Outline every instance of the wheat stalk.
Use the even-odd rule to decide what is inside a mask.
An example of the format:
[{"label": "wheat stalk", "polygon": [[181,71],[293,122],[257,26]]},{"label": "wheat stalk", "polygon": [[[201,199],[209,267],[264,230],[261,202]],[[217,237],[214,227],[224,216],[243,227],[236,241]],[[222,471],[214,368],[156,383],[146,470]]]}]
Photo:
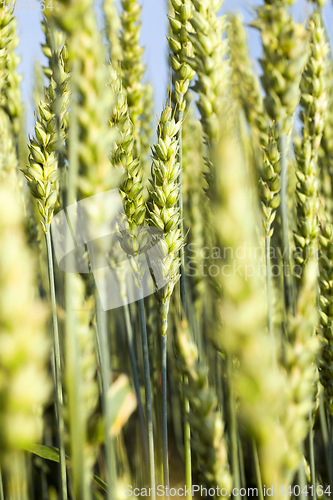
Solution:
[{"label": "wheat stalk", "polygon": [[[235,359],[232,382],[239,408],[239,414],[244,426],[257,443],[261,470],[264,484],[287,485],[287,480],[284,474],[284,454],[288,452],[288,444],[286,432],[278,420],[287,405],[287,397],[284,387],[286,380],[284,375],[274,367],[274,345],[272,337],[267,335],[265,328],[265,311],[266,305],[258,272],[255,256],[248,249],[254,245],[258,246],[254,232],[257,220],[251,197],[251,177],[247,158],[240,143],[236,141],[237,134],[232,136],[225,132],[212,156],[218,175],[214,184],[213,201],[213,209],[216,235],[216,244],[220,249],[229,248],[234,249],[233,253],[227,252],[214,262],[221,269],[215,280],[220,288],[220,306],[221,322],[216,327],[214,338],[225,352]],[[246,244],[245,257],[240,259],[236,250]],[[252,269],[251,276],[244,277],[247,269]],[[232,271],[240,266],[242,270],[239,274]],[[266,352],[263,360],[261,352]],[[278,451],[273,452],[276,447]]]},{"label": "wheat stalk", "polygon": [[153,146],[152,153],[151,185],[149,189],[148,216],[148,224],[162,231],[164,239],[158,243],[158,258],[163,261],[161,279],[167,283],[160,289],[155,291],[159,304],[159,314],[161,331],[162,377],[162,416],[163,438],[163,462],[164,484],[169,486],[167,427],[166,360],[167,346],[168,314],[171,295],[180,277],[179,270],[180,261],[178,255],[183,243],[180,227],[180,216],[178,204],[179,194],[179,187],[178,180],[180,168],[178,161],[178,143],[177,134],[182,122],[175,122],[171,106],[167,104],[161,114],[158,127],[158,143]]},{"label": "wheat stalk", "polygon": [[[22,169],[32,194],[37,201],[38,209],[42,218],[41,223],[44,231],[47,251],[48,270],[52,311],[54,343],[56,396],[59,439],[59,448],[61,472],[61,486],[62,498],[67,498],[65,452],[63,438],[64,424],[62,412],[63,402],[63,395],[61,375],[61,360],[57,313],[56,309],[55,286],[50,231],[50,226],[58,196],[58,190],[57,183],[60,173],[57,167],[58,159],[55,151],[59,143],[55,112],[56,95],[55,91],[56,85],[52,77],[45,95],[45,101],[40,102],[35,122],[35,137],[29,140],[29,166]],[[66,72],[62,71],[63,80],[62,107],[62,118],[66,115],[69,104],[69,95]],[[62,123],[61,133],[64,134]]]},{"label": "wheat stalk", "polygon": [[[72,99],[73,107],[75,111],[69,144],[71,151],[71,164],[68,169],[74,169],[74,178],[78,170],[78,179],[73,178],[71,189],[75,197],[77,179],[78,198],[81,199],[116,188],[120,178],[110,164],[109,156],[112,152],[112,147],[116,131],[110,128],[108,122],[112,106],[113,94],[108,85],[108,70],[105,64],[104,51],[101,41],[91,1],[87,1],[83,6],[76,0],[70,2],[61,2],[60,9],[53,13],[57,23],[68,35],[68,51],[69,57],[73,62],[73,80],[74,90]],[[106,465],[108,488],[108,499],[112,498],[112,489],[115,483],[115,469],[112,460],[112,443],[109,431],[111,423],[111,410],[108,399],[108,392],[111,381],[111,362],[107,323],[107,319],[99,297],[96,292],[96,306],[97,330],[99,345],[99,357],[101,365],[101,374],[102,404],[104,415],[104,432]],[[100,224],[104,219],[105,215],[103,207],[97,207],[94,213],[88,212],[89,224]],[[81,13],[77,19],[78,9]]]},{"label": "wheat stalk", "polygon": [[[74,274],[72,284],[73,303],[73,322],[69,325],[75,333],[74,335],[66,331],[66,384],[68,395],[69,428],[71,443],[71,456],[73,464],[73,479],[76,491],[80,498],[87,499],[91,498],[91,477],[97,454],[96,446],[92,441],[91,435],[94,428],[93,419],[98,403],[97,366],[95,335],[92,318],[94,303],[92,295],[85,300],[85,286],[80,277]],[[76,485],[82,485],[81,489]],[[71,317],[67,317],[68,322]]]},{"label": "wheat stalk", "polygon": [[187,382],[182,388],[189,401],[190,411],[187,416],[191,425],[193,448],[198,469],[209,486],[223,488],[231,492],[233,480],[229,470],[228,455],[224,432],[224,424],[222,416],[217,407],[217,398],[212,387],[208,384],[208,368],[203,359],[199,360],[198,350],[189,333],[187,324],[185,320],[177,328],[176,339],[178,368],[181,374],[187,377]]},{"label": "wheat stalk", "polygon": [[[137,287],[141,288],[141,281],[143,277],[141,271],[146,243],[145,229],[141,228],[144,222],[146,210],[143,198],[143,186],[142,171],[139,159],[133,159],[134,147],[133,125],[129,117],[127,102],[120,78],[112,67],[110,67],[111,83],[115,97],[115,103],[110,123],[118,129],[120,136],[115,144],[112,160],[115,165],[124,167],[125,173],[120,188],[124,209],[120,226],[126,225],[126,231],[120,231],[118,238],[121,246],[130,261]],[[150,486],[155,490],[155,469],[152,411],[149,360],[148,355],[148,346],[143,299],[139,299],[139,308],[144,366],[147,423],[147,431],[145,431],[144,420],[142,415],[144,448],[148,437],[148,461],[150,476]],[[133,371],[137,373],[136,361],[133,344],[126,293],[126,286],[121,270],[117,276],[123,290],[123,297],[127,327],[128,340]],[[139,411],[142,406],[138,383],[137,395]]]}]

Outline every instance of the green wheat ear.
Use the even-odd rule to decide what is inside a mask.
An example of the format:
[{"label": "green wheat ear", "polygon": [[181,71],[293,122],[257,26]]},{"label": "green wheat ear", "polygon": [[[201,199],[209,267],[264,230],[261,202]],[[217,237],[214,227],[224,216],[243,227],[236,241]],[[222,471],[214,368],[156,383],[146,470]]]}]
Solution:
[{"label": "green wheat ear", "polygon": [[329,48],[319,12],[314,11],[309,20],[309,26],[311,37],[310,56],[301,78],[301,110],[300,117],[303,125],[301,138],[297,137],[294,141],[294,148],[296,159],[296,175],[298,181],[296,185],[297,209],[297,230],[294,235],[296,250],[295,261],[300,269],[297,279],[302,280],[302,274],[308,260],[312,258],[312,254],[317,250],[318,220],[317,216],[318,206],[319,175],[318,168],[318,154],[324,129],[327,101],[325,85],[325,69]]},{"label": "green wheat ear", "polygon": [[12,131],[12,125],[10,119],[8,115],[4,110],[0,108],[0,180],[10,177],[13,183],[16,184],[17,182],[17,173],[18,163],[15,145],[15,142]]},{"label": "green wheat ear", "polygon": [[[56,85],[52,77],[45,95],[45,100],[40,102],[38,108],[35,123],[35,136],[30,139],[29,146],[29,165],[22,170],[28,182],[32,195],[36,198],[39,212],[42,218],[41,222],[45,232],[51,222],[58,197],[59,191],[58,182],[60,175],[60,171],[58,168],[58,160],[57,151],[59,140],[56,119],[55,107],[56,97]],[[62,79],[61,86],[62,86],[61,105],[60,144],[63,144],[65,137],[65,120],[69,105],[68,75],[63,71],[61,75]]]},{"label": "green wheat ear", "polygon": [[316,290],[317,278],[317,263],[314,256],[310,256],[305,267],[302,279],[302,284],[296,304],[295,316],[290,317],[288,333],[288,339],[285,343],[285,366],[288,378],[288,406],[282,421],[287,431],[289,449],[286,458],[286,467],[291,478],[299,468],[303,453],[303,443],[309,431],[310,426],[309,417],[310,413],[314,411],[318,384],[318,374],[316,364],[319,352],[319,341],[316,331],[318,320],[316,306],[317,294]]},{"label": "green wheat ear", "polygon": [[148,180],[147,179],[149,175],[150,165],[150,146],[152,142],[154,126],[155,126],[154,113],[154,90],[152,84],[148,82],[144,84],[143,107],[143,112],[141,116],[141,126],[140,137],[141,151],[140,162],[142,166],[144,180]]},{"label": "green wheat ear", "polygon": [[[212,160],[215,164],[216,177],[212,201],[213,218],[216,235],[216,246],[222,249],[227,247],[233,249],[214,261],[220,270],[216,278],[220,298],[218,302],[218,317],[222,318],[215,324],[214,339],[221,350],[234,360],[231,379],[238,408],[238,416],[244,429],[257,443],[261,472],[263,481],[278,487],[287,483],[284,467],[285,453],[289,451],[286,431],[280,421],[288,400],[285,389],[286,377],[280,370],[274,369],[274,339],[268,334],[265,327],[267,308],[262,280],[258,272],[258,260],[248,249],[258,244],[255,232],[259,216],[255,204],[256,186],[251,180],[249,159],[238,137],[243,137],[242,128],[235,127],[234,133],[221,125],[224,132],[212,154]],[[247,250],[243,259],[238,258],[236,250],[245,243]],[[245,278],[245,269],[253,269],[253,276]],[[242,274],[233,272],[234,267],[243,269]],[[265,359],[261,358],[265,351]]]},{"label": "green wheat ear", "polygon": [[253,128],[254,132],[259,138],[259,143],[263,146],[267,146],[268,134],[268,117],[264,106],[262,93],[259,82],[253,63],[250,58],[246,30],[242,18],[240,14],[230,14],[228,18],[229,22],[228,32],[230,52],[230,62],[232,70],[232,91],[235,99],[244,110],[246,118]]},{"label": "green wheat ear", "polygon": [[43,409],[49,398],[51,386],[48,371],[50,347],[46,332],[46,310],[37,296],[35,279],[36,271],[35,263],[26,243],[23,227],[22,210],[18,195],[8,181],[2,181],[0,188],[0,265],[1,272],[0,297],[1,322],[0,339],[1,350],[0,360],[1,426],[0,436],[1,448],[1,462],[10,477],[12,469],[11,452],[25,449],[41,439],[43,426],[41,417]]},{"label": "green wheat ear", "polygon": [[270,118],[276,122],[282,124],[283,131],[288,135],[292,127],[292,121],[299,99],[299,85],[302,72],[308,57],[308,33],[302,24],[295,23],[288,9],[294,1],[284,0],[272,3],[267,0],[264,5],[257,9],[257,19],[251,24],[261,31],[264,55],[260,61],[263,71],[261,81],[266,94],[264,101],[265,107]]},{"label": "green wheat ear", "polygon": [[194,8],[189,21],[194,29],[194,33],[188,33],[188,38],[192,42],[194,49],[194,57],[188,58],[188,63],[197,72],[198,78],[195,87],[199,97],[197,104],[200,113],[203,130],[208,140],[213,142],[217,140],[219,132],[219,118],[226,105],[226,97],[230,90],[230,65],[228,57],[228,39],[222,37],[227,27],[225,16],[218,16],[222,3],[220,0],[191,0]]},{"label": "green wheat ear", "polygon": [[204,191],[204,183],[203,171],[205,170],[204,159],[204,145],[202,137],[202,128],[200,122],[196,116],[192,107],[190,107],[182,128],[183,168],[183,175],[182,179],[183,185],[184,213],[184,231],[187,236],[187,242],[190,249],[192,243],[194,250],[194,255],[191,251],[188,253],[189,265],[187,272],[193,284],[193,289],[192,293],[198,318],[202,318],[203,307],[206,291],[206,280],[203,275],[204,264],[206,264],[204,256],[201,250],[207,245],[208,237],[206,240],[207,222],[207,213],[210,209]]},{"label": "green wheat ear", "polygon": [[[332,197],[333,179],[332,159],[333,157],[333,105],[333,62],[331,57],[328,57],[326,62],[324,75],[325,81],[325,87],[327,99],[327,106],[325,118],[325,123],[321,142],[318,153],[319,158],[318,159],[320,179],[320,190],[321,200],[325,206],[326,215],[330,221],[332,221],[333,209]],[[326,40],[328,40],[327,33],[326,35]]]},{"label": "green wheat ear", "polygon": [[161,230],[164,236],[164,241],[159,244],[163,262],[163,274],[162,279],[167,281],[166,285],[155,292],[160,306],[160,315],[162,335],[166,335],[168,320],[167,320],[170,302],[170,298],[174,288],[180,277],[179,268],[180,263],[178,253],[184,244],[180,229],[180,216],[178,204],[179,192],[178,178],[180,170],[178,159],[178,143],[177,134],[182,124],[175,121],[171,106],[167,105],[162,112],[158,127],[158,143],[153,146],[152,152],[151,185],[149,189],[148,214],[148,224]]},{"label": "green wheat ear", "polygon": [[122,30],[120,37],[122,52],[122,71],[121,75],[124,89],[127,96],[129,115],[134,127],[133,133],[136,146],[136,156],[140,156],[140,148],[139,137],[141,126],[141,115],[143,111],[143,98],[144,88],[142,80],[145,71],[145,67],[143,63],[143,53],[144,49],[140,46],[139,41],[141,29],[141,24],[140,19],[142,10],[137,0],[122,0],[123,11],[121,17]]},{"label": "green wheat ear", "polygon": [[17,68],[21,59],[15,54],[15,50],[19,42],[16,32],[17,28],[17,22],[11,9],[9,1],[3,1],[0,7],[0,37],[1,41],[0,66],[0,107],[4,109],[8,115],[11,121],[13,129],[13,133],[17,135],[20,128],[20,122],[22,111],[20,84],[22,78],[17,72]]},{"label": "green wheat ear", "polygon": [[103,7],[105,23],[105,32],[108,44],[108,48],[111,62],[117,70],[122,60],[122,50],[120,40],[120,35],[121,23],[115,0],[104,0]]},{"label": "green wheat ear", "polygon": [[176,78],[174,83],[175,87],[176,101],[180,111],[185,111],[186,102],[185,97],[189,87],[190,82],[195,75],[195,72],[188,63],[186,59],[194,56],[193,46],[186,33],[193,31],[190,21],[192,16],[193,6],[191,0],[172,0],[172,5],[174,9],[174,17],[168,15],[172,36],[167,37],[171,53],[170,56],[171,67],[176,72]]},{"label": "green wheat ear", "polygon": [[320,292],[319,301],[320,325],[320,331],[322,351],[322,355],[319,361],[320,380],[324,388],[324,393],[329,413],[333,416],[333,378],[331,372],[331,364],[333,360],[332,351],[332,346],[333,342],[332,333],[333,318],[332,295],[333,245],[333,232],[331,223],[328,221],[321,221],[320,227],[319,242],[320,255],[319,260],[319,272],[320,270],[319,281]]}]

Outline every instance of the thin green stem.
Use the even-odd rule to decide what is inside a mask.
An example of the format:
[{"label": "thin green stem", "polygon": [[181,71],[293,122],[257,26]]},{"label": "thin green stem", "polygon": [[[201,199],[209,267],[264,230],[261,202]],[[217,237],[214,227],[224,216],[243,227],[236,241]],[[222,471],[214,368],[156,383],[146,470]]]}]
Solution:
[{"label": "thin green stem", "polygon": [[2,471],[0,468],[0,500],[4,500],[3,482],[2,477]]},{"label": "thin green stem", "polygon": [[[179,153],[180,171],[178,179],[179,187],[179,198],[180,220],[181,218],[180,225],[181,237],[184,238],[183,210],[183,203],[182,180],[182,171],[183,167],[182,162],[182,128],[181,126],[178,132],[179,149]],[[185,251],[183,246],[180,251],[181,262],[180,265],[180,293],[183,310],[185,318],[187,315],[186,292],[185,267]],[[178,115],[178,122],[183,121],[183,110],[179,108]]]},{"label": "thin green stem", "polygon": [[168,438],[167,415],[167,335],[161,335],[161,387],[162,419],[162,441],[163,463],[163,480],[165,488],[169,489],[169,473],[168,450]]},{"label": "thin green stem", "polygon": [[307,483],[305,471],[303,463],[303,461],[302,459],[299,466],[298,475],[298,483],[300,487],[300,496],[299,496],[302,500],[306,500],[307,497],[303,492],[307,485]]},{"label": "thin green stem", "polygon": [[[184,439],[185,461],[185,481],[187,494],[186,495],[187,499],[192,499],[192,474],[191,451],[191,430],[189,422],[187,420],[187,416],[189,415],[190,409],[189,400],[184,396],[183,400],[184,410]],[[183,378],[183,383],[185,386],[188,382],[188,379],[185,375]]]},{"label": "thin green stem", "polygon": [[[84,450],[85,430],[83,421],[81,417],[80,406],[81,391],[82,387],[80,373],[78,353],[73,297],[74,292],[73,277],[72,273],[65,273],[64,277],[66,318],[65,322],[66,360],[66,379],[68,398],[72,462],[73,474],[73,487],[76,498],[90,499],[90,490],[85,487],[84,468]],[[62,201],[64,208],[75,202],[76,198],[78,163],[77,149],[78,139],[77,114],[76,91],[76,79],[77,71],[75,63],[73,66],[71,82],[72,82],[72,96],[70,120],[69,135],[68,160],[70,165],[68,179],[66,177],[66,170],[63,157],[63,146],[60,139],[60,105],[61,85],[53,30],[53,51],[52,55],[54,59],[56,88],[56,120],[58,136],[57,150],[58,154],[58,167],[62,171],[61,183]],[[76,247],[76,241],[72,231],[72,238]]]},{"label": "thin green stem", "polygon": [[131,367],[133,376],[133,380],[137,401],[138,413],[142,438],[143,448],[145,461],[147,470],[150,470],[149,465],[149,455],[148,438],[143,407],[140,389],[140,385],[139,376],[136,357],[133,340],[133,334],[132,325],[129,312],[129,308],[127,302],[123,301],[125,324],[128,345]]},{"label": "thin green stem", "polygon": [[[266,233],[265,242],[266,268],[266,279],[267,293],[268,315],[268,328],[272,343],[273,347],[273,365],[275,370],[277,366],[276,351],[275,339],[273,325],[273,307],[272,284],[272,274],[271,269],[270,250],[270,246],[271,238]],[[270,229],[270,224],[266,231],[268,232]]]},{"label": "thin green stem", "polygon": [[[192,474],[191,451],[191,431],[189,422],[187,417],[189,413],[189,402],[185,395],[183,397],[184,419],[184,439],[185,461],[185,476],[187,491],[187,497],[192,499]],[[182,125],[178,132],[180,172],[178,180],[179,186],[179,200],[180,216],[181,220],[180,224],[181,236],[184,240],[183,207],[182,174],[183,169],[182,154]],[[180,294],[182,306],[182,312],[185,318],[187,317],[186,285],[185,270],[185,250],[183,246],[180,251],[181,262],[180,263]],[[178,122],[183,121],[183,109],[179,109],[178,114]],[[184,97],[180,94],[180,99],[179,106],[181,106]],[[187,377],[183,377],[183,385],[187,385]]]},{"label": "thin green stem", "polygon": [[309,423],[310,427],[309,432],[309,445],[310,465],[311,479],[311,483],[313,486],[313,500],[316,500],[317,497],[316,492],[316,474],[315,465],[314,444],[314,437],[313,422],[312,411],[310,411],[309,418]]},{"label": "thin green stem", "polygon": [[106,456],[106,461],[107,477],[108,489],[107,496],[108,500],[113,500],[114,496],[115,478],[114,470],[115,470],[113,462],[112,443],[110,435],[111,421],[111,408],[108,397],[108,393],[111,382],[111,371],[110,348],[107,327],[106,314],[102,306],[98,292],[96,292],[97,333],[98,331],[100,351],[99,353],[101,366],[102,394],[102,403],[104,418],[104,441]]},{"label": "thin green stem", "polygon": [[10,460],[10,468],[8,471],[8,478],[6,491],[8,500],[28,500],[28,492],[26,466],[24,458],[24,455],[22,451],[16,451],[11,454]]},{"label": "thin green stem", "polygon": [[[239,461],[240,479],[240,483],[241,487],[245,487],[246,485],[246,478],[245,473],[244,460],[243,449],[241,439],[238,431],[238,447]],[[241,498],[247,498],[247,496],[246,495]]]},{"label": "thin green stem", "polygon": [[58,324],[54,275],[54,271],[52,251],[51,236],[49,230],[49,225],[46,226],[45,238],[47,252],[48,270],[51,302],[53,331],[53,343],[56,393],[56,409],[58,432],[59,450],[60,470],[61,500],[67,500],[67,479],[64,438],[65,434],[65,426],[63,416],[63,392],[61,374],[61,353]]},{"label": "thin green stem", "polygon": [[330,477],[333,477],[333,415],[329,414],[329,442],[330,462]]},{"label": "thin green stem", "polygon": [[89,488],[85,488],[84,472],[84,452],[85,430],[81,412],[81,382],[75,321],[73,303],[73,295],[74,291],[73,284],[73,275],[70,273],[65,273],[65,284],[66,318],[65,328],[66,336],[66,357],[67,361],[66,368],[66,375],[70,428],[72,466],[73,472],[73,488],[75,497],[83,500],[91,498]]},{"label": "thin green stem", "polygon": [[235,406],[234,395],[232,387],[232,357],[228,355],[227,358],[227,365],[228,387],[228,406],[230,421],[230,435],[231,455],[231,459],[233,479],[233,486],[239,490],[240,486],[240,478],[239,463],[238,454],[237,431],[237,424]]},{"label": "thin green stem", "polygon": [[283,130],[283,127],[280,123],[279,130],[279,141],[281,157],[281,189],[280,193],[281,199],[280,205],[281,209],[282,229],[283,261],[283,272],[284,284],[285,300],[287,315],[289,311],[294,314],[294,308],[292,288],[291,272],[290,259],[289,238],[288,208],[287,203],[287,151],[286,136]]},{"label": "thin green stem", "polygon": [[254,439],[252,439],[252,443],[254,460],[255,470],[256,482],[258,489],[258,496],[259,500],[264,500],[263,490],[261,474],[259,459],[257,447],[257,445]]},{"label": "thin green stem", "polygon": [[325,454],[327,470],[330,484],[333,484],[332,479],[332,475],[331,471],[332,471],[330,454],[329,445],[329,435],[327,425],[324,402],[323,393],[323,389],[321,388],[319,396],[319,413],[321,430],[322,438],[324,445]]},{"label": "thin green stem", "polygon": [[145,394],[146,406],[146,419],[148,439],[149,466],[150,484],[153,494],[153,500],[155,499],[155,468],[154,447],[153,422],[151,392],[150,374],[149,357],[148,342],[146,324],[144,305],[144,299],[141,297],[138,302],[141,334],[144,369]]}]

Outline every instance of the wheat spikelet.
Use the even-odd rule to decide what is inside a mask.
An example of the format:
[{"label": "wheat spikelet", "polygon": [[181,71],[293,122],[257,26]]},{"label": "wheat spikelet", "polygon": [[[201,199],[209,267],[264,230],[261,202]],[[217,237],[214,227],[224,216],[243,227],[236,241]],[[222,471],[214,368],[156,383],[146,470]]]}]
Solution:
[{"label": "wheat spikelet", "polygon": [[259,192],[262,204],[263,217],[263,224],[265,231],[265,237],[270,238],[273,234],[274,229],[272,226],[276,216],[276,211],[280,204],[281,172],[281,166],[280,161],[281,157],[278,146],[277,126],[272,126],[269,130],[267,147],[264,148],[263,153],[263,163],[262,176],[259,180]]}]

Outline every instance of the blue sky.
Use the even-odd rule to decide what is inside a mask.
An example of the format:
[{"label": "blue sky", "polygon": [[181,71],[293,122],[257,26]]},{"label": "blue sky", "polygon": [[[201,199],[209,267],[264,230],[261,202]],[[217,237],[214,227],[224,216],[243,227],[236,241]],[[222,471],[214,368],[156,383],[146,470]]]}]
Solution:
[{"label": "blue sky", "polygon": [[[168,25],[166,13],[167,0],[142,0],[143,11],[142,18],[142,31],[141,42],[145,49],[145,62],[147,66],[146,76],[154,86],[156,114],[160,111],[165,100],[169,74],[169,70],[167,66],[167,52],[168,48],[165,35],[167,33]],[[27,125],[30,132],[33,124],[33,110],[31,102],[34,74],[34,64],[36,60],[43,61],[43,56],[40,45],[44,40],[44,36],[40,26],[41,13],[37,8],[37,0],[36,0],[34,12],[32,0],[17,0],[15,13],[18,21],[18,31],[20,42],[17,52],[21,57],[20,72],[23,76],[22,87],[22,97],[27,106]],[[229,10],[242,12],[245,22],[250,22],[254,17],[254,7],[260,4],[260,1],[250,2],[243,0],[226,0],[222,10],[226,12]],[[260,57],[261,47],[259,32],[249,27],[248,31],[251,55],[256,60]],[[300,22],[304,20],[309,9],[307,2],[303,0],[298,0],[293,8],[295,19]],[[324,9],[324,19],[328,32],[332,37],[333,19],[333,8],[331,0],[329,0]],[[102,23],[102,16],[99,15],[99,22]],[[258,62],[255,67],[260,71]],[[29,9],[24,7],[29,5]],[[100,14],[100,8],[97,9]]]}]

